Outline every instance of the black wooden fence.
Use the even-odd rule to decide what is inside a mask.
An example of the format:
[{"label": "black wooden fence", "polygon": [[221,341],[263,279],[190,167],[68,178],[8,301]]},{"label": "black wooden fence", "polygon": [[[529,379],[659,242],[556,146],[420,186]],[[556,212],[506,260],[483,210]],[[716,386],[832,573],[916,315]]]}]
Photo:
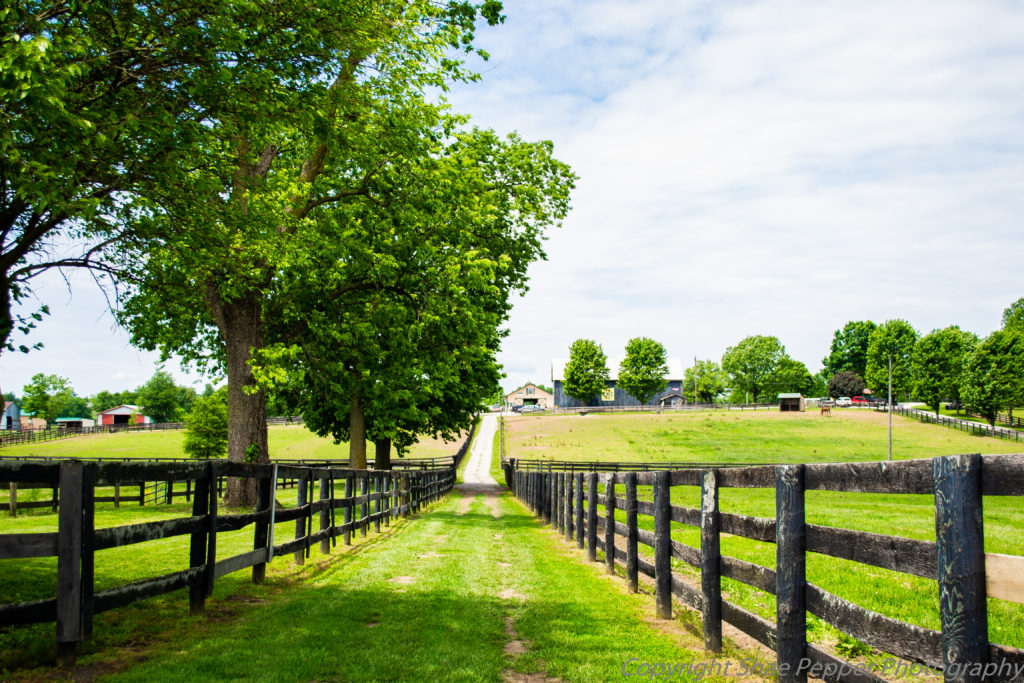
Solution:
[{"label": "black wooden fence", "polygon": [[[894,414],[931,424],[937,424],[980,436],[987,436],[1019,442],[1024,440],[1024,433],[1015,429],[1000,427],[995,427],[975,421],[962,419],[943,415],[936,416],[933,412],[928,412],[923,410],[903,408],[897,406],[892,408]],[[886,408],[882,406],[874,409],[879,412],[885,412]]]},{"label": "black wooden fence", "polygon": [[[48,533],[0,534],[0,560],[57,556],[57,579],[54,598],[14,604],[0,604],[0,627],[55,621],[58,655],[63,662],[73,662],[77,644],[92,634],[93,615],[146,598],[188,587],[192,612],[202,610],[217,578],[252,566],[253,582],[262,582],[267,564],[280,555],[292,555],[300,565],[317,543],[326,554],[339,536],[348,544],[354,531],[365,535],[372,524],[376,532],[396,516],[406,516],[453,488],[456,467],[415,470],[379,471],[278,463],[266,465],[232,463],[225,461],[196,461],[177,463],[143,463],[63,461],[58,463],[8,460],[0,462],[0,481],[44,483],[59,490],[59,531]],[[100,529],[94,527],[96,487],[115,483],[139,485],[154,481],[189,482],[193,514],[188,517]],[[97,551],[186,534],[190,535],[190,566],[180,571],[101,591],[94,590],[94,556]],[[258,480],[258,500],[255,513],[218,514],[217,480],[225,475]],[[233,557],[217,557],[217,537],[220,532],[235,531],[253,526],[253,550]],[[297,507],[283,509],[275,502],[273,492],[281,478],[297,481]],[[274,524],[295,520],[294,539],[276,543]],[[343,509],[343,521],[337,522],[334,511]],[[318,516],[319,530],[313,531],[314,516]]]},{"label": "black wooden fence", "polygon": [[[95,497],[96,503],[113,503],[116,508],[123,504],[153,505],[174,503],[176,499],[184,498],[185,502],[191,502],[194,494],[194,481],[188,478],[175,480],[146,480],[135,482],[110,482],[104,495]],[[7,482],[0,475],[0,509],[6,509],[11,516],[17,516],[19,511],[47,508],[57,511],[59,506],[59,491],[55,482]],[[454,456],[427,458],[405,458],[392,461],[392,468],[398,470],[443,470],[457,466],[461,459],[458,453]],[[153,464],[181,464],[197,462],[187,458],[120,458],[89,460],[98,464],[122,463]],[[289,460],[276,462],[290,467],[348,468],[348,460]],[[4,456],[0,456],[0,463],[27,462],[61,462],[67,459],[55,458],[33,458],[29,460]],[[280,476],[276,482],[276,490],[295,488],[299,482],[297,477]],[[227,474],[219,474],[214,483],[218,496],[223,494]],[[40,490],[45,492],[42,500],[26,500],[23,495],[27,492]],[[469,438],[460,449],[459,453],[463,453]],[[5,501],[2,494],[6,491],[8,496]]]},{"label": "black wooden fence", "polygon": [[[883,681],[872,669],[840,659],[806,640],[806,613],[813,614],[850,636],[904,660],[943,670],[945,681],[1024,681],[1024,651],[988,642],[986,595],[1024,603],[1024,557],[984,554],[981,496],[1024,496],[1024,455],[965,456],[891,462],[762,466],[617,473],[532,471],[516,468],[513,460],[505,463],[506,477],[518,497],[595,560],[601,549],[610,572],[623,563],[629,585],[635,592],[640,572],[655,579],[658,616],[670,618],[673,596],[702,613],[705,646],[720,653],[723,620],[776,651],[779,681],[804,681],[809,675],[829,681]],[[935,580],[939,586],[941,631],[926,629],[874,613],[806,582],[805,557],[808,551]],[[916,540],[809,524],[804,519],[804,492],[808,490],[934,495],[936,514],[936,542]],[[717,492],[724,487],[776,489],[775,519],[720,512]],[[772,623],[722,598],[721,577],[728,577],[777,596],[776,622]],[[720,554],[719,537],[724,533],[776,544],[776,565],[772,569]],[[673,486],[698,486],[701,490],[701,509],[672,506],[669,495]],[[671,521],[700,528],[700,549],[671,540]],[[671,571],[672,558],[700,569],[700,588],[693,587]],[[654,534],[638,527],[638,515],[654,516]],[[637,486],[653,486],[653,501],[637,500]],[[653,564],[637,552],[640,543],[654,548]],[[625,524],[615,520],[615,510],[625,510]],[[598,494],[599,481],[606,489]]]},{"label": "black wooden fence", "polygon": [[[88,427],[49,426],[41,429],[24,429],[0,430],[0,446],[51,441],[92,434],[102,434],[124,432],[181,430],[186,428],[187,424],[183,422],[168,422],[164,423],[99,425]],[[299,416],[285,416],[281,417],[267,417],[267,426],[303,425],[303,418]]]}]

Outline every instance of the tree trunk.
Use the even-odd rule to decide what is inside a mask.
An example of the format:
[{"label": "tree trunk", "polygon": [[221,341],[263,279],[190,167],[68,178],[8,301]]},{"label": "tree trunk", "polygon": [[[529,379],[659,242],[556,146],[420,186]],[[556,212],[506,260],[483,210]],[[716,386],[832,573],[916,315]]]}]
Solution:
[{"label": "tree trunk", "polygon": [[352,396],[350,412],[350,467],[354,469],[367,469],[366,444],[365,419],[360,397],[356,394]]},{"label": "tree trunk", "polygon": [[[209,283],[207,301],[225,342],[228,391],[228,460],[234,462],[269,463],[269,456],[267,435],[265,392],[258,387],[249,363],[255,352],[263,347],[263,327],[261,306],[257,292],[250,292],[238,299],[226,302],[221,300],[215,284]],[[255,507],[256,503],[257,479],[228,478],[224,503],[227,508]]]},{"label": "tree trunk", "polygon": [[380,438],[375,441],[375,457],[374,470],[391,470],[391,439],[387,438]]}]

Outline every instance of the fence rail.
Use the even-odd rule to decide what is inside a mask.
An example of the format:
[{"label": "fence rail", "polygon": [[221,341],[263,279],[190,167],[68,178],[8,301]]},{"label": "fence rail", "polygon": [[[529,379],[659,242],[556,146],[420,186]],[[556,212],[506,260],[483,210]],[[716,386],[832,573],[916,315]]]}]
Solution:
[{"label": "fence rail", "polygon": [[[807,641],[806,614],[811,613],[841,631],[884,652],[944,672],[945,681],[1015,680],[1024,673],[1024,650],[988,642],[986,595],[1024,603],[1024,557],[985,554],[981,509],[981,496],[1024,496],[1024,455],[994,456],[969,455],[893,462],[694,468],[671,471],[584,472],[519,469],[515,460],[505,462],[506,477],[517,496],[594,560],[601,549],[609,571],[623,566],[630,589],[636,591],[640,572],[655,580],[657,615],[670,618],[673,597],[702,613],[705,647],[720,653],[722,622],[728,622],[775,651],[780,682],[805,681],[809,674],[827,681],[882,681],[869,667],[845,661]],[[807,582],[804,562],[808,551],[935,580],[939,588],[941,632],[922,628],[870,611]],[[936,507],[936,541],[930,542],[808,524],[804,512],[804,492],[808,490],[934,495]],[[775,519],[724,513],[719,509],[719,490],[727,487],[776,489]],[[774,624],[722,598],[721,577],[734,579],[776,596],[776,618]],[[776,544],[776,567],[765,567],[720,554],[720,536],[724,533]],[[701,509],[671,505],[670,494],[673,486],[700,486]],[[671,540],[671,521],[700,528],[700,549]],[[670,571],[673,558],[700,570],[700,587],[695,587]],[[638,516],[654,517],[654,533],[638,528]],[[637,486],[652,486],[653,500],[638,500]],[[639,544],[653,547],[654,563],[639,555]],[[615,520],[616,510],[625,510],[625,524]]]},{"label": "fence rail", "polygon": [[[315,544],[326,555],[340,536],[347,545],[355,531],[365,536],[371,524],[376,532],[397,516],[407,516],[451,489],[455,480],[455,466],[420,470],[380,471],[277,463],[266,465],[233,463],[225,461],[195,461],[180,463],[101,462],[68,461],[58,462],[0,461],[0,480],[18,483],[41,483],[58,491],[59,524],[57,533],[0,534],[0,560],[57,556],[57,578],[54,598],[11,604],[0,604],[0,627],[56,621],[58,656],[65,664],[74,661],[77,644],[92,634],[93,615],[145,598],[188,587],[192,612],[201,611],[217,578],[252,566],[252,580],[258,584],[264,578],[266,565],[278,556],[291,555],[301,565]],[[188,482],[192,497],[192,514],[188,517],[101,529],[94,528],[97,486],[139,484],[144,500],[146,482]],[[190,566],[179,571],[96,592],[92,575],[95,552],[179,535],[190,535]],[[258,502],[253,513],[219,514],[216,482],[226,476],[257,480]],[[253,550],[227,558],[217,556],[217,537],[221,532],[238,530],[253,527]],[[273,492],[282,478],[297,481],[297,507],[284,508],[275,502]],[[295,520],[294,539],[275,543],[274,524]],[[334,512],[343,509],[343,521],[338,523]],[[319,530],[313,531],[314,517],[318,517]]]}]

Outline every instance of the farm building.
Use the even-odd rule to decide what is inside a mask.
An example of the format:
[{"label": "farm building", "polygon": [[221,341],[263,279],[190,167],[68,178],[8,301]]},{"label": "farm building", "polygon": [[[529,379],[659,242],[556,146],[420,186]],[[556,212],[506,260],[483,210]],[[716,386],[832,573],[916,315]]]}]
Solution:
[{"label": "farm building", "polygon": [[549,408],[553,406],[553,395],[547,391],[539,387],[532,383],[528,383],[506,395],[505,402],[511,406],[535,405],[545,408]]},{"label": "farm building", "polygon": [[20,428],[23,430],[30,430],[47,429],[47,424],[44,418],[35,417],[33,413],[22,413],[20,419]]},{"label": "farm building", "polygon": [[8,401],[4,403],[4,409],[2,419],[0,419],[0,429],[5,430],[12,430],[16,431],[21,429],[21,418],[20,409],[18,405],[12,401]]},{"label": "farm building", "polygon": [[[642,405],[636,398],[617,386],[618,369],[623,358],[608,358],[609,377],[605,389],[600,396],[593,397],[590,401],[580,402],[563,391],[564,371],[568,359],[556,359],[552,361],[552,379],[554,390],[554,404],[561,408],[569,408],[591,406],[610,406],[621,407]],[[667,387],[652,399],[651,405],[668,406],[684,405],[686,401],[682,394],[682,386],[684,371],[681,359],[669,358],[667,362],[669,371],[665,376]]]},{"label": "farm building", "polygon": [[56,418],[55,422],[58,428],[70,431],[81,431],[85,428],[91,428],[95,426],[95,421],[91,419],[87,419],[78,417],[65,417],[63,418]]},{"label": "farm building", "polygon": [[778,395],[780,411],[804,412],[805,408],[805,398],[799,393],[782,393]]},{"label": "farm building", "polygon": [[133,405],[123,404],[99,413],[97,416],[97,424],[101,426],[109,426],[135,424],[150,424],[153,422],[151,418],[142,414],[139,407]]}]

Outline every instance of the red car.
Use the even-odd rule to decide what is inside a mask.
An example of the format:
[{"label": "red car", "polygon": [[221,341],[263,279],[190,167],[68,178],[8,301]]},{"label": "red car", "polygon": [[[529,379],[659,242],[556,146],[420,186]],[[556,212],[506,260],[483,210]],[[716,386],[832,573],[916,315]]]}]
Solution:
[{"label": "red car", "polygon": [[870,403],[867,399],[862,396],[856,396],[851,399],[851,405],[867,405]]}]

